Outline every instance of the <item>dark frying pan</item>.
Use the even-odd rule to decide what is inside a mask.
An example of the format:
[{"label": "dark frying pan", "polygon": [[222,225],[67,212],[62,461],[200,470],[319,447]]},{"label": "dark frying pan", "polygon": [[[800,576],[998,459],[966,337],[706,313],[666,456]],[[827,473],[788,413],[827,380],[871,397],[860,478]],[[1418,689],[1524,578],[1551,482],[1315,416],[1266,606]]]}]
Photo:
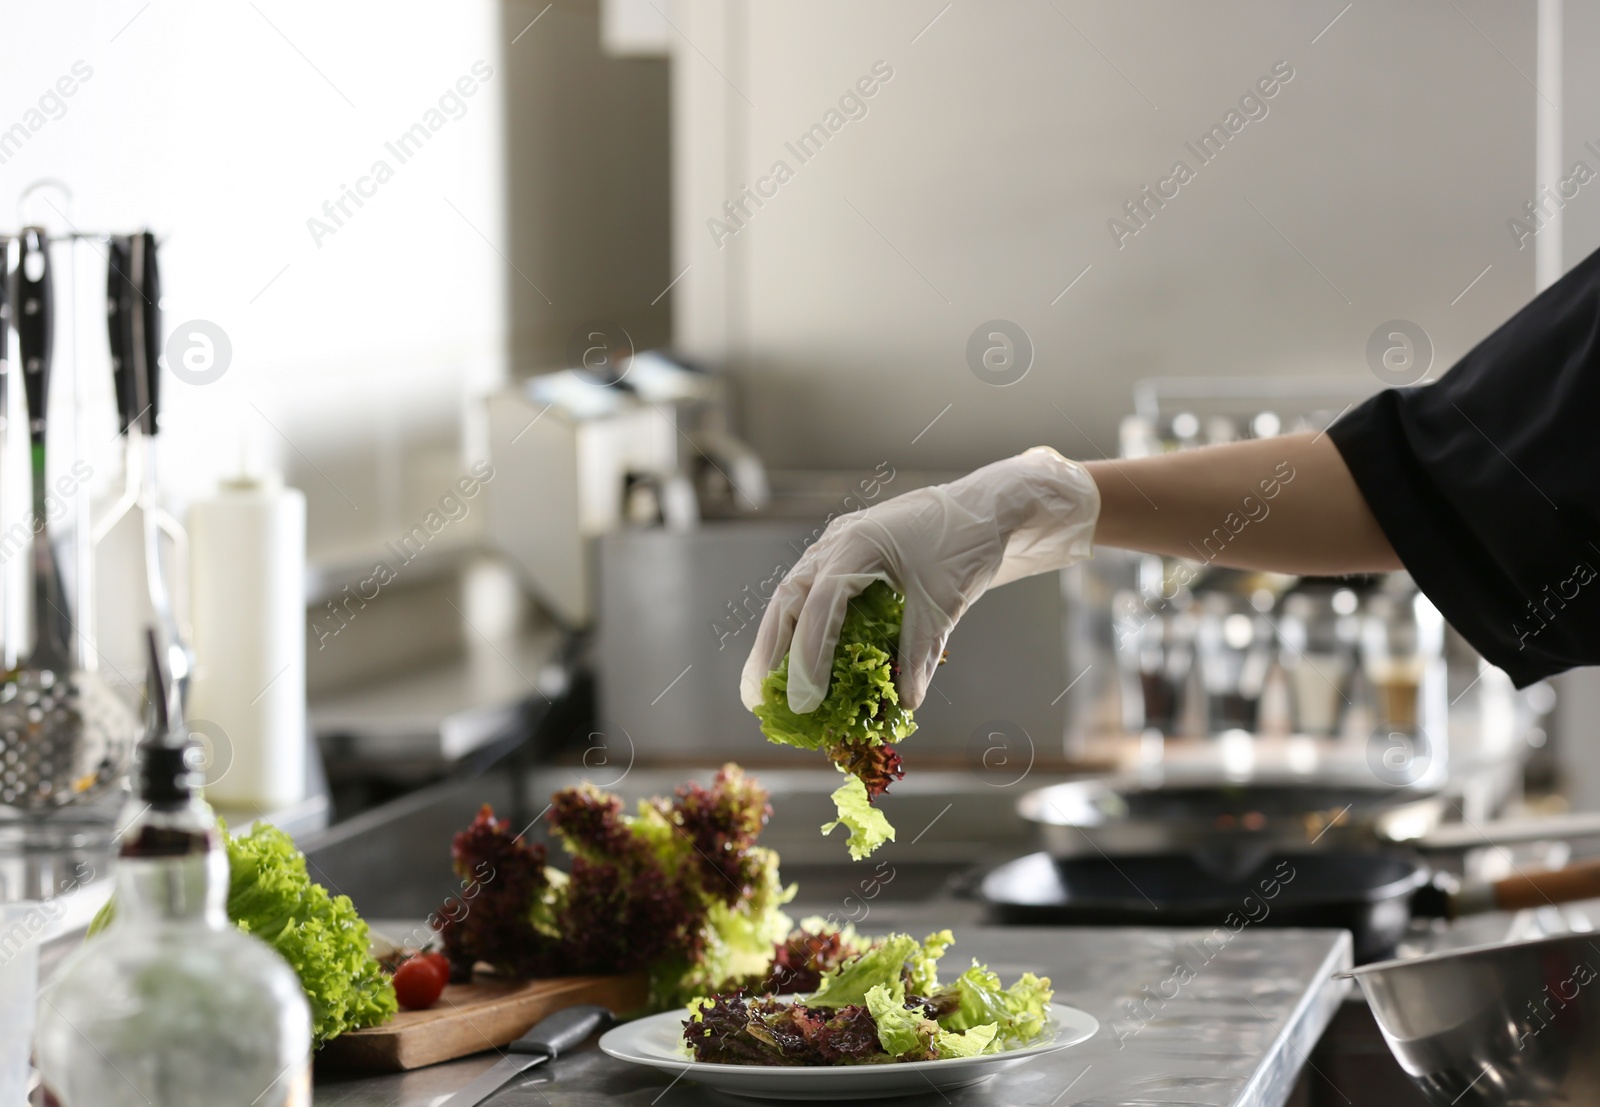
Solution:
[{"label": "dark frying pan", "polygon": [[1019,815],[1038,827],[1046,851],[1060,860],[1188,855],[1218,877],[1232,881],[1256,870],[1271,855],[1312,850],[1358,850],[1402,845],[1431,855],[1536,840],[1570,840],[1600,836],[1600,816],[1581,814],[1523,820],[1450,824],[1444,821],[1454,813],[1450,798],[1428,790],[1384,785],[1375,779],[1318,780],[1259,777],[1232,783],[1215,776],[1168,777],[1156,780],[1133,777],[1094,778],[1057,784],[1024,795],[1018,802]]},{"label": "dark frying pan", "polygon": [[1600,861],[1582,863],[1564,869],[1515,877],[1492,884],[1468,883],[1453,888],[1453,878],[1439,876],[1417,856],[1400,852],[1326,851],[1272,855],[1243,876],[1223,877],[1194,856],[1185,854],[1059,859],[1039,852],[1002,865],[984,876],[980,893],[998,922],[1017,925],[1131,925],[1217,928],[1216,936],[1200,939],[1208,945],[1226,942],[1231,934],[1252,926],[1337,928],[1351,930],[1358,964],[1390,956],[1414,917],[1450,918],[1490,910],[1511,910],[1600,896]]}]

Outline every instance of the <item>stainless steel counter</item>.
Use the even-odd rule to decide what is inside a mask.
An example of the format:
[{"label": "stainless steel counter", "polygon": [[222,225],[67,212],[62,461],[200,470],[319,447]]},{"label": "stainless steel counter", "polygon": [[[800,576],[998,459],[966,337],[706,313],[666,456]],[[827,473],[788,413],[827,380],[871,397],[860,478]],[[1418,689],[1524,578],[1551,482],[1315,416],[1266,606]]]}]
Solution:
[{"label": "stainless steel counter", "polygon": [[[964,1107],[994,1104],[1064,1107],[1212,1107],[1279,1107],[1289,1101],[1305,1059],[1349,989],[1333,975],[1350,965],[1350,938],[1344,931],[1243,929],[1211,953],[1200,943],[1207,931],[1143,929],[1004,929],[960,927],[953,959],[980,958],[1008,980],[1029,969],[1052,977],[1059,1000],[1088,1010],[1102,1021],[1100,1034],[1080,1046],[1043,1056],[974,1089],[902,1099],[908,1105]],[[590,1045],[516,1082],[489,1102],[495,1107],[575,1107],[616,1103],[678,1107],[704,1103],[716,1095],[692,1083],[614,1061]],[[313,1099],[317,1107],[434,1107],[496,1059],[487,1054],[407,1074],[356,1080],[319,1080]],[[916,913],[930,925],[946,924],[924,910]],[[1344,1090],[1351,1100],[1360,1101],[1356,1089]],[[900,923],[886,911],[883,924]]]}]

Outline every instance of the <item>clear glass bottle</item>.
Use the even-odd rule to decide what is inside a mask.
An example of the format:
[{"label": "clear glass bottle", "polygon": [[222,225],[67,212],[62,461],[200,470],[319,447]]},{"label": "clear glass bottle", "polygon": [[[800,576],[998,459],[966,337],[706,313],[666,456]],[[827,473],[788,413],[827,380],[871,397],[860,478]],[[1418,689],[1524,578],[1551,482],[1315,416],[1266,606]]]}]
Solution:
[{"label": "clear glass bottle", "polygon": [[162,736],[142,748],[136,816],[124,832],[115,869],[115,916],[111,924],[69,957],[39,995],[36,1051],[49,1102],[66,1107],[300,1107],[310,1104],[310,1012],[296,974],[268,945],[238,930],[227,918],[228,867],[213,813],[198,793],[199,778],[192,768],[199,747]]}]

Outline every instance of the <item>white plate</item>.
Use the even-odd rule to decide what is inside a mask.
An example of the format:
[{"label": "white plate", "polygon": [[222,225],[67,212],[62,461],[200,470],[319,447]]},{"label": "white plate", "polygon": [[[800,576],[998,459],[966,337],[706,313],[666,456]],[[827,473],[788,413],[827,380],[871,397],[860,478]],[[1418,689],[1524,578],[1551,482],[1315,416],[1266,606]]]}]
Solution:
[{"label": "white plate", "polygon": [[608,1055],[624,1061],[656,1068],[700,1083],[732,1095],[764,1099],[807,1100],[854,1098],[885,1098],[965,1087],[1040,1055],[1079,1044],[1098,1032],[1099,1021],[1085,1011],[1059,1004],[1049,1004],[1050,1020],[1042,1037],[1029,1046],[996,1054],[928,1061],[828,1067],[738,1065],[694,1062],[688,1057],[682,1036],[686,1010],[665,1012],[618,1026],[602,1036],[598,1045]]}]

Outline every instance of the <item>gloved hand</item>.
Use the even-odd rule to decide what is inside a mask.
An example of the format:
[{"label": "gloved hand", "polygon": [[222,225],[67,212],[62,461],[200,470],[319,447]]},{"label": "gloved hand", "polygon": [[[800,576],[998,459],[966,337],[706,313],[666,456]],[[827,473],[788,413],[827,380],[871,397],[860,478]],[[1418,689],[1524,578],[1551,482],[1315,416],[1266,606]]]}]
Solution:
[{"label": "gloved hand", "polygon": [[1089,556],[1100,507],[1100,493],[1086,469],[1049,448],[1039,447],[984,467],[948,484],[916,490],[835,520],[797,562],[770,600],[741,678],[741,697],[748,708],[760,704],[762,679],[789,653],[788,699],[792,711],[812,711],[823,701],[831,676],[832,659],[848,602],[878,578],[906,597],[899,649],[898,693],[907,709],[919,707],[954,624],[986,589],[1041,572],[1063,568]]}]

